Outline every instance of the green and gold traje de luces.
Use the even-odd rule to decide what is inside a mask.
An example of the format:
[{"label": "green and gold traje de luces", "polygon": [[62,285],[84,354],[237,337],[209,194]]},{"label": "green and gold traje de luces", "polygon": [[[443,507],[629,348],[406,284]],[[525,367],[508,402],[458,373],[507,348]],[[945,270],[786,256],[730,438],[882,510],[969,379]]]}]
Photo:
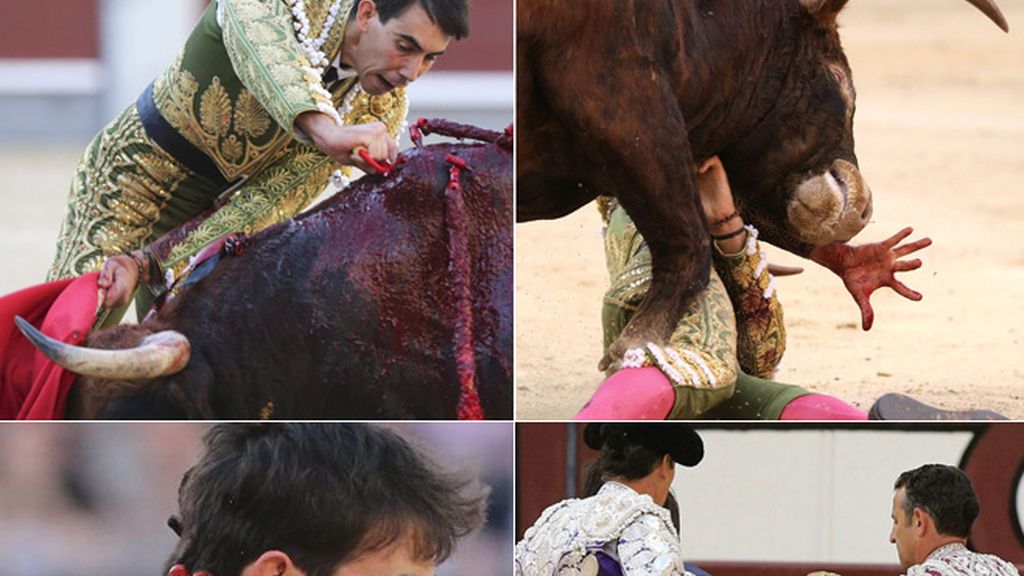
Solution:
[{"label": "green and gold traje de luces", "polygon": [[[325,189],[332,173],[342,167],[311,144],[296,137],[294,126],[297,115],[330,107],[339,111],[344,124],[384,122],[391,137],[398,139],[405,123],[408,103],[403,89],[375,97],[362,91],[353,76],[327,93],[296,36],[293,11],[284,1],[221,0],[209,6],[180,53],[152,85],[152,102],[162,121],[216,168],[208,174],[166,150],[149,132],[136,104],[131,105],[92,140],[81,160],[72,183],[67,214],[58,240],[57,253],[48,277],[52,279],[77,275],[100,269],[105,257],[145,246],[210,207],[231,188],[224,205],[173,247],[158,251],[162,267],[181,269],[192,255],[217,238],[231,232],[252,233],[297,214]],[[353,0],[343,0],[336,9],[337,16],[323,41],[322,52],[333,61],[339,52]],[[308,0],[302,4],[312,36],[320,36],[334,1]]]}]

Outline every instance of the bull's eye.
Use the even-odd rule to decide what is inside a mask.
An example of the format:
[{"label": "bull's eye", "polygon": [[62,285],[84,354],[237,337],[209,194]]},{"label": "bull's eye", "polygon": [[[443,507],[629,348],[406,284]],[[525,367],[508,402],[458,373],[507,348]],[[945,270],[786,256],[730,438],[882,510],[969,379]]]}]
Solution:
[{"label": "bull's eye", "polygon": [[844,71],[838,66],[834,64],[830,64],[828,67],[833,76],[836,80],[840,88],[845,92],[846,90],[846,77]]},{"label": "bull's eye", "polygon": [[847,122],[852,118],[854,103],[854,97],[853,88],[848,79],[846,71],[843,67],[835,63],[831,63],[826,66],[836,80],[840,93],[846,105],[847,113]]}]

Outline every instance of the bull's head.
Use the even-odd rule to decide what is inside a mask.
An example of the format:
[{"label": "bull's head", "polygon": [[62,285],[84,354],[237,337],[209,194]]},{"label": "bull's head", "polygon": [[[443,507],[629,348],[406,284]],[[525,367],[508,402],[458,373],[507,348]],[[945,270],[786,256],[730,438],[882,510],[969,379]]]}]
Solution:
[{"label": "bull's head", "polygon": [[[756,225],[767,240],[790,251],[806,256],[813,247],[851,240],[867,223],[872,213],[872,193],[860,172],[854,150],[853,121],[855,109],[855,93],[850,67],[841,47],[836,19],[848,0],[799,0],[801,7],[793,12],[790,24],[801,32],[788,35],[784,48],[790,64],[771,70],[770,84],[778,86],[777,99],[756,128],[721,154],[744,217]],[[1007,23],[995,3],[989,0],[968,0],[1004,30],[1008,30]]]},{"label": "bull's head", "polygon": [[90,336],[86,347],[73,346],[46,336],[22,318],[16,316],[15,321],[22,333],[46,356],[60,366],[81,376],[68,394],[66,417],[84,419],[113,418],[172,418],[197,417],[194,399],[178,386],[168,383],[164,377],[178,373],[188,364],[190,357],[190,343],[183,334],[169,330],[155,332],[145,325],[122,325],[98,332]]}]

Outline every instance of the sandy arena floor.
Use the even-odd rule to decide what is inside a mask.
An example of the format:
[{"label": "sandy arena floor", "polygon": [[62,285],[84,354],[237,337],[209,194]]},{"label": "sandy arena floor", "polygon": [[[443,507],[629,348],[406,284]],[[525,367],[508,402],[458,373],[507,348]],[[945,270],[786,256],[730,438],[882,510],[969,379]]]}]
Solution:
[{"label": "sandy arena floor", "polygon": [[[1015,418],[1024,418],[1024,248],[1022,242],[1024,210],[1024,0],[999,0],[1012,32],[1006,35],[966,3],[950,0],[857,0],[841,15],[842,33],[859,95],[855,129],[860,165],[874,192],[874,220],[854,242],[878,241],[907,225],[915,226],[915,237],[930,236],[935,244],[923,252],[924,268],[901,276],[905,283],[925,294],[922,303],[908,302],[889,290],[874,295],[875,325],[869,333],[859,330],[859,311],[837,277],[814,264],[774,249],[768,253],[774,262],[805,266],[805,274],[778,280],[786,315],[790,346],[776,378],[844,398],[866,409],[878,395],[895,390],[947,408],[988,407]],[[603,379],[596,366],[601,354],[600,299],[607,284],[597,211],[591,205],[558,221],[516,225],[516,357],[517,417],[525,419],[570,419]]]}]

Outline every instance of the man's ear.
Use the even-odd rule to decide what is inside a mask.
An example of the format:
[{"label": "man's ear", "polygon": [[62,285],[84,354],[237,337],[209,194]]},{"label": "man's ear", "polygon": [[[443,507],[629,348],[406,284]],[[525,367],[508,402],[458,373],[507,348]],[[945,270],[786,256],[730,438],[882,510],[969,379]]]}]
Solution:
[{"label": "man's ear", "polygon": [[305,576],[304,572],[298,569],[287,554],[281,551],[275,550],[265,552],[252,562],[244,567],[240,576]]},{"label": "man's ear", "polygon": [[928,532],[931,519],[930,515],[926,511],[921,508],[914,508],[911,518],[911,525],[916,535],[920,537],[924,535]]},{"label": "man's ear", "polygon": [[663,457],[662,464],[664,472],[667,474],[674,469],[675,463],[671,456],[672,455],[665,454]]},{"label": "man's ear", "polygon": [[376,5],[373,0],[359,0],[356,15],[357,24],[360,30],[365,31],[368,27],[370,21],[377,13]]}]

